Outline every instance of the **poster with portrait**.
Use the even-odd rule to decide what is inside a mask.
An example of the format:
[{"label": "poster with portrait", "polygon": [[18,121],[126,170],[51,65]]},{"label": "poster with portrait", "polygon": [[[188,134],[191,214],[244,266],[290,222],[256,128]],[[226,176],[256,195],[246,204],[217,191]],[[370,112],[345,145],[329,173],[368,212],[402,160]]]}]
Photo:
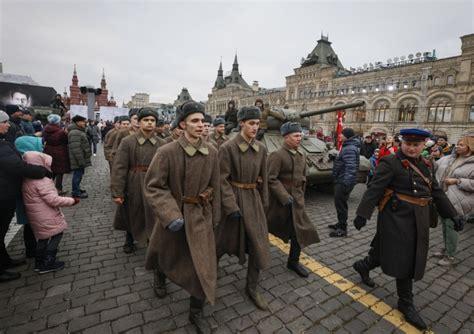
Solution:
[{"label": "poster with portrait", "polygon": [[50,105],[56,94],[55,88],[50,87],[30,85],[6,82],[0,82],[0,108],[4,108],[6,105],[11,104],[20,105],[24,107],[41,106],[46,107]]}]

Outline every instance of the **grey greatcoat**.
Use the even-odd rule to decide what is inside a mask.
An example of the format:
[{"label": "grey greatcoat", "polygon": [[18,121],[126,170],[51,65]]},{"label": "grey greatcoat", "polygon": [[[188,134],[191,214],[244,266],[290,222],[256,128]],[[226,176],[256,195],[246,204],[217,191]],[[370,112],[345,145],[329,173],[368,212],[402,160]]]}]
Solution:
[{"label": "grey greatcoat", "polygon": [[[374,249],[384,273],[395,278],[420,280],[423,276],[425,268],[429,243],[429,224],[430,210],[429,205],[421,206],[402,201],[392,196],[383,209],[378,214],[376,235],[371,245]],[[396,154],[383,157],[380,161],[375,171],[374,177],[363,196],[356,214],[370,220],[373,210],[383,198],[386,187],[398,193],[415,197],[425,198],[432,197],[442,218],[451,218],[457,215],[456,211],[435,179],[430,167],[425,164],[424,160],[418,159],[409,159],[399,150]],[[408,160],[418,167],[423,174],[430,179],[432,183],[431,190],[421,177],[410,168],[404,160]]]},{"label": "grey greatcoat", "polygon": [[[220,192],[219,165],[217,157],[217,150],[211,145],[201,141],[197,146],[191,145],[183,135],[178,140],[160,147],[152,161],[145,178],[145,198],[152,208],[155,221],[153,232],[149,241],[146,258],[146,269],[154,269],[158,267],[172,281],[186,290],[194,297],[203,300],[207,298],[212,305],[215,301],[217,278],[217,266],[214,231],[213,227],[218,224],[220,217]],[[213,197],[209,202],[194,204],[185,201],[184,197],[196,198],[210,188],[213,190]],[[184,219],[184,227],[175,233],[166,228],[173,221],[180,218]]]},{"label": "grey greatcoat", "polygon": [[[306,183],[306,158],[305,154],[301,149],[295,150],[283,143],[283,147],[276,151],[271,153],[268,159],[268,170],[269,206],[267,212],[267,219],[270,232],[281,239],[286,242],[295,236],[301,248],[311,245],[320,241],[316,228],[311,222],[306,212],[305,207],[304,195]],[[290,196],[293,198],[293,203],[288,206],[288,200]]]},{"label": "grey greatcoat", "polygon": [[[221,175],[222,213],[222,223],[216,228],[216,242],[218,259],[225,253],[238,256],[241,264],[245,263],[245,252],[254,255],[256,268],[265,269],[269,267],[270,261],[268,234],[268,228],[264,209],[268,204],[267,150],[263,144],[255,140],[249,145],[239,133],[237,136],[222,145],[219,150],[220,171]],[[237,182],[241,184],[258,184],[257,188],[251,189],[244,189],[233,186],[230,182]],[[239,210],[242,216],[239,222],[228,219],[228,215]]]},{"label": "grey greatcoat", "polygon": [[[132,233],[134,240],[145,241],[151,236],[154,223],[153,216],[150,208],[144,201],[143,191],[146,173],[152,159],[159,147],[166,143],[153,133],[149,138],[140,130],[133,134],[123,139],[117,151],[111,177],[111,193],[114,198],[121,197],[125,199],[123,204],[118,206],[114,222],[114,228]],[[122,219],[125,214],[126,219]]]},{"label": "grey greatcoat", "polygon": [[91,151],[89,143],[84,129],[79,127],[74,123],[68,127],[68,141],[70,164],[72,170],[91,166]]}]

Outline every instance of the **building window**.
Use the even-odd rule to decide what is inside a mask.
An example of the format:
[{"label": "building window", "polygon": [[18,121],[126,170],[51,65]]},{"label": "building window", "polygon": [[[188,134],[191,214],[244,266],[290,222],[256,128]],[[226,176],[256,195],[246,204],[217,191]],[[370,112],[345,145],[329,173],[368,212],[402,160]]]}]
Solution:
[{"label": "building window", "polygon": [[447,84],[450,85],[454,85],[454,77],[453,75],[449,75],[447,78]]},{"label": "building window", "polygon": [[388,119],[389,105],[386,103],[380,103],[376,106],[375,111],[374,118],[374,122],[383,122],[388,121]]},{"label": "building window", "polygon": [[418,109],[418,106],[416,100],[412,99],[408,99],[410,100],[406,100],[400,105],[399,110],[398,117],[398,121],[403,122],[411,122],[415,121],[415,115]]},{"label": "building window", "polygon": [[470,122],[474,122],[474,104],[470,106],[469,119]]},{"label": "building window", "polygon": [[452,109],[450,101],[446,98],[441,97],[436,99],[429,105],[428,118],[428,122],[450,122],[451,120]]},{"label": "building window", "polygon": [[435,86],[439,86],[440,84],[440,78],[439,77],[435,77],[434,80],[434,84]]}]

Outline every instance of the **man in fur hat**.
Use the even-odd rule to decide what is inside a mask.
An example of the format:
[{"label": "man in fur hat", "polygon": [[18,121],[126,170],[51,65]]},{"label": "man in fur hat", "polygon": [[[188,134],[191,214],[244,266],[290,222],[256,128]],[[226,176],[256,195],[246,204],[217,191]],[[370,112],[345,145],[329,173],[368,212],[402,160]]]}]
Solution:
[{"label": "man in fur hat", "polygon": [[218,148],[225,142],[230,139],[229,138],[226,134],[225,136],[225,120],[221,118],[216,118],[213,122],[214,132],[211,136],[211,141],[216,144],[214,145]]}]

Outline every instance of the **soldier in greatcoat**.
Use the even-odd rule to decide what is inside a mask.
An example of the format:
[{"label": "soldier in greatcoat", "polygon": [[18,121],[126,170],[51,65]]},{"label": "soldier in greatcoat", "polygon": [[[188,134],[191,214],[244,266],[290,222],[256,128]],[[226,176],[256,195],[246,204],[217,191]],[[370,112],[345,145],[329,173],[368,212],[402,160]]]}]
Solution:
[{"label": "soldier in greatcoat", "polygon": [[110,154],[113,147],[113,142],[110,141],[111,136],[115,136],[114,134],[120,127],[120,116],[116,116],[114,119],[114,126],[111,130],[107,132],[103,141],[104,145],[104,155],[107,162],[108,160],[109,166],[109,171],[111,171],[112,167],[111,161],[110,158]]},{"label": "soldier in greatcoat", "polygon": [[203,318],[202,309],[206,299],[214,305],[216,295],[217,269],[214,229],[220,219],[220,183],[217,150],[211,145],[201,140],[203,128],[204,105],[193,101],[187,101],[178,110],[177,120],[184,133],[179,139],[160,148],[151,162],[145,180],[145,198],[152,207],[155,223],[147,251],[146,269],[158,269],[168,278],[191,294],[189,319],[196,327],[199,333],[209,332],[210,328]]},{"label": "soldier in greatcoat", "polygon": [[137,132],[139,128],[138,119],[138,115],[137,117],[138,111],[141,109],[132,108],[129,112],[129,116],[130,124],[127,128],[123,128],[118,131],[115,137],[114,144],[113,142],[113,147],[110,154],[112,162],[113,163],[116,153],[121,142],[124,138]]},{"label": "soldier in greatcoat", "polygon": [[268,228],[264,209],[268,204],[267,159],[266,147],[255,139],[260,121],[261,114],[260,109],[253,107],[244,107],[239,110],[237,118],[240,125],[240,133],[220,147],[219,154],[221,179],[223,220],[216,230],[217,255],[219,259],[225,253],[238,256],[241,264],[245,263],[245,254],[249,253],[249,259],[247,275],[246,293],[259,309],[268,310],[268,304],[257,291],[257,285],[260,271],[269,267],[270,261],[268,233]]},{"label": "soldier in greatcoat", "polygon": [[269,205],[267,212],[267,219],[270,233],[280,238],[285,242],[291,241],[287,267],[302,277],[308,277],[309,273],[299,262],[299,258],[302,248],[320,241],[315,227],[310,220],[305,209],[304,195],[306,183],[306,155],[300,148],[302,137],[302,128],[300,123],[288,122],[281,126],[281,134],[284,138],[284,143],[280,149],[271,153],[268,159],[268,171]]},{"label": "soldier in greatcoat", "polygon": [[357,209],[357,216],[354,222],[355,227],[360,230],[370,218],[375,207],[378,206],[377,229],[368,256],[354,264],[354,268],[361,276],[362,281],[367,285],[372,287],[376,285],[369,275],[370,270],[380,266],[385,274],[396,278],[396,282],[398,297],[398,309],[404,314],[406,321],[421,329],[426,329],[426,324],[418,314],[413,304],[413,281],[422,279],[425,269],[429,244],[429,235],[430,219],[437,216],[435,212],[433,217],[432,203],[436,204],[439,215],[444,218],[450,218],[458,222],[457,213],[433,175],[431,163],[420,156],[424,146],[425,139],[431,136],[429,132],[419,129],[401,129],[402,140],[401,150],[393,154],[382,158],[376,168],[374,176]]},{"label": "soldier in greatcoat", "polygon": [[212,123],[212,116],[208,114],[205,114],[203,125],[204,129],[201,137],[203,141],[213,144],[215,146],[211,141],[210,138],[210,130]]},{"label": "soldier in greatcoat", "polygon": [[165,139],[170,135],[165,131],[165,122],[163,119],[159,118],[157,122],[156,131],[158,137],[164,140]]},{"label": "soldier in greatcoat", "polygon": [[154,155],[159,147],[165,144],[163,140],[157,137],[155,133],[155,125],[158,117],[155,111],[149,108],[141,108],[138,116],[138,120],[140,127],[138,131],[122,140],[115,157],[111,177],[111,192],[114,202],[119,205],[115,217],[114,224],[114,228],[118,230],[126,231],[128,236],[123,250],[127,253],[133,251],[134,246],[132,240],[136,240],[144,242],[150,237],[154,223],[149,207],[144,204],[143,196],[144,180],[149,165]]},{"label": "soldier in greatcoat", "polygon": [[214,132],[211,136],[211,141],[216,144],[214,145],[219,149],[221,145],[228,140],[229,140],[229,138],[225,133],[225,120],[221,118],[215,118],[213,122]]},{"label": "soldier in greatcoat", "polygon": [[176,118],[171,124],[170,129],[171,131],[171,135],[165,138],[165,141],[168,143],[172,143],[170,142],[177,141],[183,134],[183,130],[178,126],[178,122]]}]

